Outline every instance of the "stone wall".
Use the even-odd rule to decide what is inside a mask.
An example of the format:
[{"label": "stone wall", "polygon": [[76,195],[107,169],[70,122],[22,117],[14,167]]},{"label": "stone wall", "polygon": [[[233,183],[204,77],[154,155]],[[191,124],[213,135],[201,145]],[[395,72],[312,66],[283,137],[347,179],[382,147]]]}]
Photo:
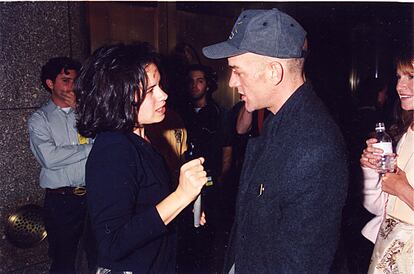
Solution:
[{"label": "stone wall", "polygon": [[18,208],[27,204],[42,205],[44,192],[39,186],[38,179],[40,168],[30,151],[27,127],[27,121],[29,117],[36,109],[47,101],[49,95],[42,87],[39,79],[41,66],[51,57],[62,56],[71,56],[81,62],[87,56],[89,47],[87,31],[85,20],[85,4],[81,2],[68,2],[0,2],[0,9],[0,178],[0,273],[43,273],[47,272],[49,265],[47,254],[47,241],[43,241],[40,245],[30,248],[23,249],[10,244],[5,235],[5,228],[7,217]]}]

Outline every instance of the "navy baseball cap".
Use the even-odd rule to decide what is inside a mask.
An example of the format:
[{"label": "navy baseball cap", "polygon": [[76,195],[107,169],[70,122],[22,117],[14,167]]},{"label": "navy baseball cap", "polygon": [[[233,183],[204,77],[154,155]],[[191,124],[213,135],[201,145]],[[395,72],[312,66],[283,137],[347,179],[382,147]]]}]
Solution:
[{"label": "navy baseball cap", "polygon": [[214,59],[218,59],[230,57],[242,54],[249,52],[261,55],[279,58],[299,58],[303,57],[303,48],[306,32],[298,22],[290,16],[275,8],[270,10],[246,10],[241,13],[236,22],[232,30],[230,35],[226,41],[208,46],[203,48],[203,53],[207,58]]}]

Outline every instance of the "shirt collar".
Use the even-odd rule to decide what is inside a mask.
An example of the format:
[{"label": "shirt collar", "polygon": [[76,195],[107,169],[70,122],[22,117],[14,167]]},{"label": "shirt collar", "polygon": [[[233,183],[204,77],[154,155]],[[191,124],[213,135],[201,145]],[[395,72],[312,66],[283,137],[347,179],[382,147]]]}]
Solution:
[{"label": "shirt collar", "polygon": [[67,115],[73,112],[74,111],[73,108],[69,108],[69,111],[66,111],[62,108],[56,105],[53,101],[53,100],[50,99],[49,101],[49,105],[52,106],[52,111],[59,111],[59,112],[64,114]]}]

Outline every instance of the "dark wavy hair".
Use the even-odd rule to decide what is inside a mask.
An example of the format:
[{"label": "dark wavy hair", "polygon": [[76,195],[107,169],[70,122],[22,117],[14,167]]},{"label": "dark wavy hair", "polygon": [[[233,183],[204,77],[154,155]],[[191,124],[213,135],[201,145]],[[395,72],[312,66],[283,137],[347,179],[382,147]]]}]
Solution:
[{"label": "dark wavy hair", "polygon": [[145,96],[147,88],[147,76],[145,70],[146,66],[152,63],[159,67],[159,56],[148,43],[140,42],[141,43],[108,45],[97,49],[87,60],[81,69],[74,88],[77,99],[77,126],[79,133],[83,136],[93,138],[100,132],[113,131],[129,132],[139,125],[137,118],[139,107]]},{"label": "dark wavy hair", "polygon": [[67,57],[56,57],[48,60],[46,64],[41,68],[41,74],[40,76],[42,85],[47,91],[52,92],[46,83],[46,80],[50,79],[54,82],[56,78],[62,71],[63,70],[65,74],[69,74],[68,70],[74,70],[78,73],[81,67],[81,63],[71,58]]},{"label": "dark wavy hair", "polygon": [[195,71],[202,71],[206,80],[207,85],[208,89],[208,93],[211,94],[215,91],[216,91],[218,87],[217,80],[218,82],[217,74],[213,70],[211,67],[200,64],[192,64],[188,66],[186,72],[187,70],[186,76],[187,74],[188,81],[190,81],[189,76],[190,72]]}]

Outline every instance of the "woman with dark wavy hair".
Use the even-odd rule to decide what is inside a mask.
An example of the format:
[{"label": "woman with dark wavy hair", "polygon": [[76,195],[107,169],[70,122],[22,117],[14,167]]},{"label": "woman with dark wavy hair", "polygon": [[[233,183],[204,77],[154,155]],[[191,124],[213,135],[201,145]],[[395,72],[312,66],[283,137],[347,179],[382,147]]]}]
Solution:
[{"label": "woman with dark wavy hair", "polygon": [[367,146],[364,150],[360,160],[364,174],[364,207],[376,216],[363,228],[362,234],[375,244],[368,273],[414,273],[414,124],[413,120],[414,102],[414,55],[411,49],[407,54],[400,57],[397,61],[397,76],[398,80],[396,88],[400,99],[402,114],[395,127],[391,127],[397,146],[397,168],[395,173],[387,173],[381,178],[375,171],[381,156],[382,150],[372,146],[378,141],[372,138],[366,141]]},{"label": "woman with dark wavy hair", "polygon": [[[145,134],[145,125],[162,121],[165,115],[165,107],[167,96],[160,86],[160,74],[158,70],[158,56],[147,43],[138,43],[130,45],[120,44],[98,48],[84,65],[77,80],[75,90],[78,103],[77,113],[78,115],[77,126],[81,134],[86,137],[96,138],[86,165],[86,181],[88,196],[88,209],[98,245],[98,273],[122,272],[145,273],[173,273],[175,269],[175,233],[168,224],[189,204],[194,200],[207,180],[203,166],[204,158],[199,158],[185,164],[181,167],[178,187],[170,194],[169,175],[163,159],[151,145]],[[204,216],[200,222],[205,222]]]}]

